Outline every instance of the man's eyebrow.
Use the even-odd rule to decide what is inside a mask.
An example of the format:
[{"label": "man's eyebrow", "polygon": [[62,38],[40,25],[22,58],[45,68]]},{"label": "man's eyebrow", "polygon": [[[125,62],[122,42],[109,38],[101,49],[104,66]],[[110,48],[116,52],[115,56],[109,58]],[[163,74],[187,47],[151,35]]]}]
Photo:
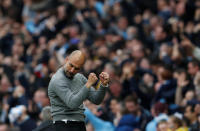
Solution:
[{"label": "man's eyebrow", "polygon": [[74,66],[70,61],[70,65],[74,67],[74,68],[78,70],[79,69],[81,68]]}]

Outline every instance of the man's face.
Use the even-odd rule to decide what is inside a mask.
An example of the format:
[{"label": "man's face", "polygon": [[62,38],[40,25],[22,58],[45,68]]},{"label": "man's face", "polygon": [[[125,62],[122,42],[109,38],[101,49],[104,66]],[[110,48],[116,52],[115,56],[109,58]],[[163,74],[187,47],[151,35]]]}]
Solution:
[{"label": "man's face", "polygon": [[118,110],[117,109],[119,104],[118,104],[117,100],[113,99],[112,101],[111,99],[110,108],[113,113],[117,113]]},{"label": "man's face", "polygon": [[197,115],[198,113],[200,118],[200,104],[196,104],[195,108],[195,112]]},{"label": "man's face", "polygon": [[197,73],[195,72],[198,72],[198,68],[191,63],[189,63],[188,66],[188,73],[193,76]]},{"label": "man's face", "polygon": [[163,28],[161,26],[157,26],[154,31],[155,36],[155,40],[158,41],[162,40],[163,38],[162,33],[163,35]]},{"label": "man's face", "polygon": [[184,116],[190,120],[192,119],[193,115],[192,111],[191,110],[192,107],[191,106],[187,106],[185,112],[184,111]]},{"label": "man's face", "polygon": [[169,118],[168,121],[168,126],[171,130],[175,130],[175,125],[173,124],[175,124],[173,120]]},{"label": "man's face", "polygon": [[82,64],[81,64],[77,61],[76,61],[73,59],[69,59],[71,58],[67,59],[66,66],[66,73],[67,77],[72,78],[73,78],[74,75],[79,72],[82,66]]},{"label": "man's face", "polygon": [[159,123],[157,130],[160,131],[167,131],[168,128],[167,123],[168,122],[164,122],[160,124]]},{"label": "man's face", "polygon": [[125,103],[125,105],[129,112],[135,113],[137,110],[137,106],[134,102],[128,101]]}]

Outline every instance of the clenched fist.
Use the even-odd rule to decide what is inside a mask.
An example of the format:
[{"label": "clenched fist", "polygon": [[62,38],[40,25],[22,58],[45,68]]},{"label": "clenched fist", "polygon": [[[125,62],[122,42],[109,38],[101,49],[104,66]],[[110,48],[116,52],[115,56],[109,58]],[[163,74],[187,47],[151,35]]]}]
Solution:
[{"label": "clenched fist", "polygon": [[99,75],[100,81],[101,82],[103,86],[106,86],[109,82],[109,78],[110,80],[109,75],[107,72],[103,72]]},{"label": "clenched fist", "polygon": [[98,79],[95,73],[90,73],[88,77],[88,80],[86,84],[86,87],[89,88],[95,83],[96,83]]}]

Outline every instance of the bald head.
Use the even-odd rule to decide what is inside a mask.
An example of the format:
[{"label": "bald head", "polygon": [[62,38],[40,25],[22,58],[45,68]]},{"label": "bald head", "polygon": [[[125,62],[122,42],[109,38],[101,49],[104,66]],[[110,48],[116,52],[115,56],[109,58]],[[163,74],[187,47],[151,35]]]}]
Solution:
[{"label": "bald head", "polygon": [[69,55],[69,59],[72,60],[76,61],[77,62],[82,65],[84,64],[85,60],[85,56],[83,52],[79,50],[76,50],[74,51]]},{"label": "bald head", "polygon": [[79,72],[83,65],[85,61],[85,56],[83,52],[79,50],[76,50],[72,52],[69,56],[69,57],[66,58],[66,62],[65,69],[66,74],[69,78],[73,78],[74,75]]}]

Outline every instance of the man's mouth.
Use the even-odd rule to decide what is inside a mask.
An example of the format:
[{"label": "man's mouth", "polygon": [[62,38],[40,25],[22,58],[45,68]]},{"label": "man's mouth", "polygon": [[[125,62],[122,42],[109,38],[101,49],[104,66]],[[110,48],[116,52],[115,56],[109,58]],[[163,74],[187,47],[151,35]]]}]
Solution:
[{"label": "man's mouth", "polygon": [[66,72],[67,78],[68,76],[71,80],[73,78],[74,74],[67,71]]}]

